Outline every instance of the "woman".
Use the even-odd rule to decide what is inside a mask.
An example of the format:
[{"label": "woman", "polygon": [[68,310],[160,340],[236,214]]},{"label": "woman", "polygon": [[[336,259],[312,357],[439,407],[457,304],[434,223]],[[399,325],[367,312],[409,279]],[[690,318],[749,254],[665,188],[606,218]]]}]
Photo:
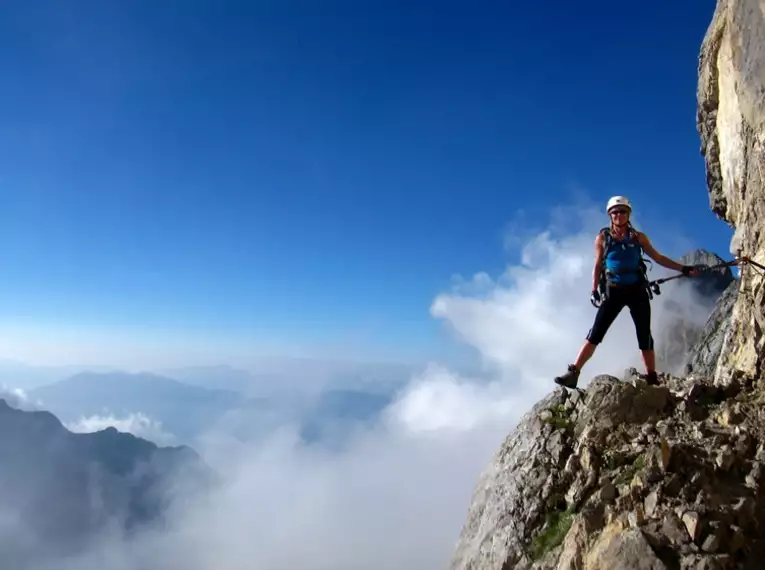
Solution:
[{"label": "woman", "polygon": [[[641,268],[643,250],[652,259],[662,266],[682,272],[685,276],[695,276],[700,273],[695,267],[681,264],[659,253],[653,246],[645,234],[638,231],[630,224],[631,204],[625,196],[614,196],[607,202],[607,212],[610,218],[609,241],[603,231],[596,237],[591,301],[595,304],[601,302],[599,287],[603,265],[605,260],[606,294],[600,305],[592,326],[575,362],[569,365],[566,373],[555,378],[555,383],[568,388],[575,388],[583,366],[592,356],[615,319],[624,307],[628,307],[635,327],[639,347],[646,370],[646,379],[649,384],[658,385],[653,339],[651,333],[651,311],[647,280]],[[608,240],[608,249],[604,248]]]}]

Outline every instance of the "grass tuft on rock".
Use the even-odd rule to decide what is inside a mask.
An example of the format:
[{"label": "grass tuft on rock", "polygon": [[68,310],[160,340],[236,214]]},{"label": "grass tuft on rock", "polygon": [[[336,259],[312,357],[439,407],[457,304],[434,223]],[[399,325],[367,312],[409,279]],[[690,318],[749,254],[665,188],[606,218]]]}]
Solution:
[{"label": "grass tuft on rock", "polygon": [[567,509],[563,511],[556,510],[548,514],[543,530],[533,538],[528,552],[529,556],[532,560],[538,560],[548,552],[562,543],[566,536],[572,524],[574,515],[573,510]]},{"label": "grass tuft on rock", "polygon": [[614,483],[616,485],[628,484],[632,479],[636,473],[645,467],[646,459],[644,454],[642,454],[637,456],[633,463],[626,468],[616,479]]},{"label": "grass tuft on rock", "polygon": [[557,429],[562,429],[567,432],[571,431],[573,428],[573,424],[570,419],[569,414],[564,405],[559,404],[547,409],[550,413],[550,417],[543,420],[543,421],[552,425]]}]

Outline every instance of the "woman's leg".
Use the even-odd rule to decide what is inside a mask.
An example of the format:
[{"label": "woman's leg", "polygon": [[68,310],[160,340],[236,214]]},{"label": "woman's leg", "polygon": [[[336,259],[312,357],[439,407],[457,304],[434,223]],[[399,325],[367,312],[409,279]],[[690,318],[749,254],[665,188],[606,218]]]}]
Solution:
[{"label": "woman's leg", "polygon": [[[589,331],[586,338],[586,342],[579,354],[589,355],[586,359],[592,356],[597,345],[601,343],[614,321],[626,304],[623,292],[619,289],[611,288],[606,298],[599,308],[594,320],[592,327]],[[592,345],[591,349],[588,345]]]},{"label": "woman's leg", "polygon": [[576,361],[568,367],[568,371],[562,375],[555,378],[555,382],[561,385],[572,388],[577,385],[579,375],[584,365],[592,356],[612,324],[625,305],[623,297],[620,292],[616,292],[612,289],[600,306],[594,320],[592,327],[589,331],[585,342],[580,349]]},{"label": "woman's leg", "polygon": [[650,300],[646,290],[642,290],[629,304],[630,312],[635,328],[638,344],[646,370],[648,382],[653,385],[658,383],[656,371],[654,341],[651,332],[651,311]]},{"label": "woman's leg", "polygon": [[573,364],[576,369],[581,370],[584,365],[591,358],[595,351],[598,346],[588,340],[586,340],[580,349],[577,358]]}]

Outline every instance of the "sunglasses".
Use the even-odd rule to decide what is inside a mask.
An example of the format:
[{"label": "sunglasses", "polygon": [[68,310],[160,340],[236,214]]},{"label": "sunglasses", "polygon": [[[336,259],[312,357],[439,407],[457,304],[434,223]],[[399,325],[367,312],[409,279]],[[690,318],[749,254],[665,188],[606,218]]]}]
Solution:
[{"label": "sunglasses", "polygon": [[625,215],[627,214],[628,210],[624,209],[616,209],[611,211],[611,214],[614,215],[624,214]]}]

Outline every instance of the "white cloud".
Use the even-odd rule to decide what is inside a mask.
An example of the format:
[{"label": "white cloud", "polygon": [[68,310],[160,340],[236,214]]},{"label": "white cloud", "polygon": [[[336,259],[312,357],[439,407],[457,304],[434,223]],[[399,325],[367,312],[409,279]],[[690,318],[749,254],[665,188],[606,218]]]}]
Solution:
[{"label": "white cloud", "polygon": [[[430,307],[434,317],[444,320],[460,340],[474,347],[486,365],[484,379],[464,378],[435,363],[411,381],[373,429],[357,431],[343,451],[301,447],[293,431],[281,430],[266,442],[253,446],[215,438],[213,448],[200,450],[229,481],[208,506],[178,514],[176,532],[140,549],[158,568],[164,563],[193,570],[253,568],[259,570],[316,570],[385,569],[416,570],[447,567],[478,476],[509,431],[532,404],[556,387],[551,380],[572,362],[596,314],[589,302],[594,235],[604,222],[599,209],[582,211],[568,208],[554,211],[552,230],[536,233],[519,252],[520,259],[495,278],[483,272],[472,278],[456,278],[453,290],[438,296]],[[583,373],[582,385],[599,372],[621,375],[623,368],[640,363],[637,343],[628,311],[624,311]],[[679,293],[682,283],[667,287],[654,305],[656,327],[666,318],[664,307],[671,298],[691,309],[693,297]],[[118,557],[121,551],[108,544],[110,557]],[[122,568],[116,562],[107,566],[99,561],[98,568]],[[91,568],[87,562],[80,561],[78,568]]]},{"label": "white cloud", "polygon": [[[393,406],[401,421],[414,430],[455,429],[474,429],[489,422],[511,424],[534,403],[555,387],[553,378],[564,371],[575,358],[595,317],[596,309],[589,303],[594,257],[594,237],[605,221],[597,208],[555,208],[552,229],[544,230],[528,238],[519,253],[520,262],[508,265],[502,274],[494,278],[483,272],[476,274],[473,279],[455,278],[453,290],[438,296],[430,307],[432,315],[444,320],[461,340],[475,348],[492,374],[491,382],[478,382],[456,377],[445,370],[433,366],[426,376],[412,382],[403,400]],[[629,309],[624,309],[582,373],[579,386],[585,387],[594,375],[606,373],[620,377],[627,367],[643,368]],[[653,333],[657,343],[662,342],[662,329],[679,315],[694,325],[703,325],[712,307],[702,303],[691,289],[689,281],[680,279],[663,285],[661,295],[654,297],[652,304]],[[648,274],[652,280],[672,273],[655,263]],[[573,233],[561,235],[560,227],[572,227]],[[654,245],[661,251],[663,245],[654,239]]]},{"label": "white cloud", "polygon": [[32,411],[41,409],[41,403],[30,398],[26,391],[20,388],[13,388],[3,384],[4,385],[0,385],[0,399],[4,399],[10,407],[26,411]]},{"label": "white cloud", "polygon": [[110,414],[106,415],[95,415],[81,418],[74,422],[67,423],[65,427],[74,433],[91,433],[103,430],[109,427],[113,427],[119,431],[132,434],[138,437],[146,439],[162,446],[176,444],[176,439],[174,435],[167,432],[163,429],[161,422],[154,420],[141,412],[128,414],[123,417],[118,417]]},{"label": "white cloud", "polygon": [[469,431],[481,426],[511,417],[517,408],[519,398],[515,398],[508,394],[501,382],[493,381],[486,383],[460,377],[446,369],[432,364],[425,373],[413,380],[398,400],[388,410],[389,427],[403,427],[414,434],[439,432],[448,433],[458,431]]}]

